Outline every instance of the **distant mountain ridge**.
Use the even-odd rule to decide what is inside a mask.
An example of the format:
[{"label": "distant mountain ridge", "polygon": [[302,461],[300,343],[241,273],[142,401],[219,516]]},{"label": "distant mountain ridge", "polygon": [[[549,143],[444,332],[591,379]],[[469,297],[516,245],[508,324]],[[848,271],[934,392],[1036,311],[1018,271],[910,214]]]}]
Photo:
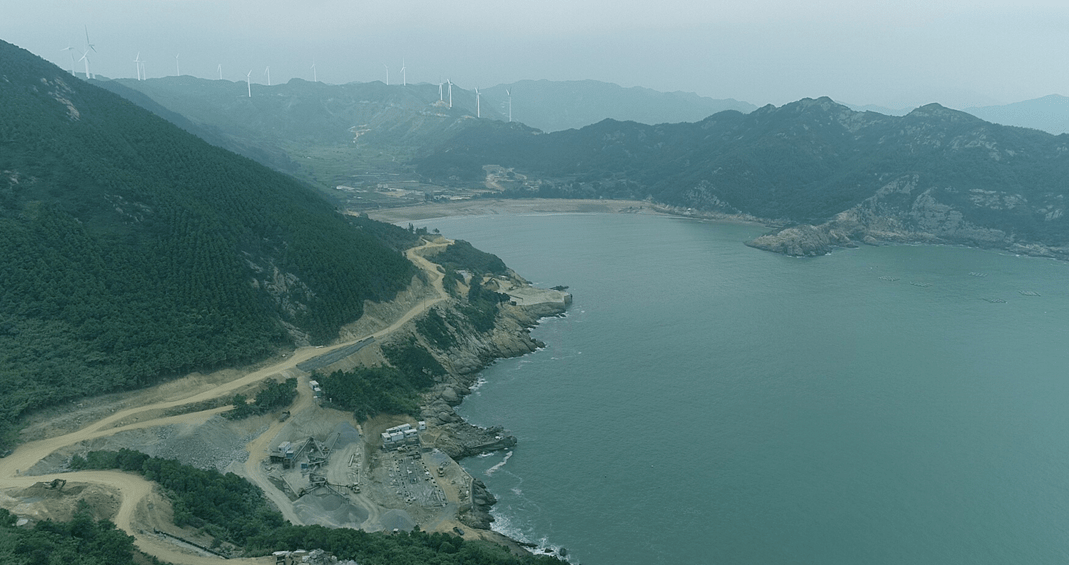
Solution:
[{"label": "distant mountain ridge", "polygon": [[[149,97],[152,101],[200,126],[208,127],[232,140],[264,146],[285,147],[299,144],[330,145],[351,143],[355,140],[371,140],[378,144],[405,144],[417,137],[420,144],[428,143],[477,113],[475,94],[454,86],[450,108],[448,89],[444,88],[440,101],[438,85],[420,84],[388,86],[380,82],[331,85],[294,79],[285,84],[269,86],[189,77],[167,77],[147,80],[119,79],[116,83]],[[502,119],[500,114],[484,102],[481,113],[487,119]]]},{"label": "distant mountain ridge", "polygon": [[684,92],[662,92],[640,87],[626,88],[615,84],[591,80],[569,81],[526,80],[513,83],[498,85],[484,90],[487,99],[496,101],[495,108],[499,113],[508,116],[508,90],[512,92],[514,121],[548,132],[579,128],[608,119],[653,124],[699,121],[720,111],[731,110],[746,113],[758,108],[751,104],[731,99],[720,100]]},{"label": "distant mountain ridge", "polygon": [[[411,127],[434,125],[449,126],[451,120],[476,115],[475,93],[453,86],[451,108],[447,88],[440,101],[438,86],[428,84],[388,85],[378,82],[332,85],[293,79],[287,83],[270,86],[183,76],[144,80],[117,79],[123,86],[143,93],[159,104],[195,122],[234,132],[245,139],[274,141],[282,140],[349,143],[358,135],[378,136],[384,140],[402,139]],[[483,117],[501,120],[501,114],[487,105],[482,108]],[[407,123],[414,115],[441,118],[430,123]],[[361,132],[360,127],[387,123],[391,129]]]},{"label": "distant mountain ridge", "polygon": [[463,132],[416,165],[430,180],[450,177],[474,180],[483,175],[483,164],[511,168],[534,181],[505,195],[647,199],[681,209],[756,217],[786,223],[823,224],[840,219],[836,238],[803,253],[823,252],[831,242],[846,243],[857,239],[934,241],[1005,247],[1040,245],[1059,253],[1069,240],[1069,137],[998,125],[932,103],[901,117],[854,111],[827,98],[806,99],[779,107],[767,106],[746,114],[727,110],[697,123],[649,125],[609,120],[581,129],[534,136],[520,128],[487,123]]},{"label": "distant mountain ridge", "polygon": [[216,145],[236,152],[325,189],[356,182],[353,175],[370,171],[393,174],[404,170],[404,165],[426,147],[435,146],[476,121],[477,113],[488,119],[503,119],[484,97],[479,105],[474,92],[452,87],[450,108],[450,88],[427,84],[389,85],[379,82],[336,85],[294,79],[285,84],[269,86],[183,76],[146,80],[120,79],[102,85]]},{"label": "distant mountain ridge", "polygon": [[331,85],[295,79],[281,86],[250,85],[237,82],[181,77],[169,77],[140,81],[129,79],[101,81],[101,85],[216,145],[236,152],[325,188],[351,183],[353,171],[405,172],[405,164],[481,121],[508,122],[508,91],[512,92],[514,124],[529,120],[530,126],[549,130],[582,126],[612,117],[650,123],[699,120],[724,109],[750,112],[755,106],[732,100],[716,100],[689,93],[662,93],[642,88],[627,88],[595,81],[552,82],[548,81],[525,81],[480,90],[478,98],[473,90],[434,84],[386,85],[380,82]]},{"label": "distant mountain ridge", "polygon": [[1000,124],[1031,128],[1055,134],[1069,133],[1069,97],[1053,94],[1044,97],[1005,105],[966,108],[965,111],[982,119]]},{"label": "distant mountain ridge", "polygon": [[[963,111],[986,121],[1002,125],[1031,128],[1057,135],[1069,132],[1069,97],[1053,94],[1043,97],[1009,104],[978,107],[966,107]],[[871,105],[862,106],[845,104],[855,111],[872,111],[892,116],[903,116],[909,113],[911,109],[894,109]]]}]

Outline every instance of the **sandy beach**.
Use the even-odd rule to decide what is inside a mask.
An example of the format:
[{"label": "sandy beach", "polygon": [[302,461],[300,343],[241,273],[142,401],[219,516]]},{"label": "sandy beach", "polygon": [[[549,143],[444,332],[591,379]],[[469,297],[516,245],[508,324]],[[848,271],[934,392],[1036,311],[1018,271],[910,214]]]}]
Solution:
[{"label": "sandy beach", "polygon": [[620,200],[544,199],[480,199],[430,203],[413,206],[383,209],[366,212],[371,218],[390,223],[397,223],[443,217],[564,213],[645,213],[654,214],[666,212],[646,201]]}]

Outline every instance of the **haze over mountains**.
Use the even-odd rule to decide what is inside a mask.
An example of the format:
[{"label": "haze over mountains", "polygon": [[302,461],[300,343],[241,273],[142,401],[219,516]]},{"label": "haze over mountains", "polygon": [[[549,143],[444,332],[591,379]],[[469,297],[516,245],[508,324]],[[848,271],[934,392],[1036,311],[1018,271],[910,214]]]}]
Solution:
[{"label": "haze over mountains", "polygon": [[[581,128],[545,133],[516,121],[508,124],[506,87],[486,89],[480,103],[492,119],[474,120],[470,98],[443,113],[434,86],[388,87],[379,83],[333,87],[296,81],[263,95],[267,102],[240,100],[240,85],[216,81],[189,82],[179,94],[174,81],[123,81],[123,85],[146,91],[163,90],[155,96],[212,128],[221,123],[238,138],[293,148],[294,138],[316,143],[339,143],[353,134],[353,155],[381,155],[374,164],[417,173],[424,186],[505,188],[504,195],[601,198],[647,198],[666,205],[787,222],[823,225],[848,212],[851,220],[822,235],[821,244],[790,252],[813,253],[825,252],[829,243],[869,239],[942,241],[1005,247],[1037,244],[1044,248],[1035,252],[1060,254],[1069,232],[1063,216],[1066,181],[1065,139],[1037,130],[995,124],[933,103],[900,116],[856,111],[825,98],[750,110],[743,104],[587,82],[569,83],[526,82],[510,85],[515,120],[518,92],[544,90],[549,110],[573,102],[575,124],[614,111],[633,114],[650,106],[697,114],[723,103],[738,104],[742,109],[721,111],[696,122],[647,124],[609,119]],[[1015,106],[982,109],[1010,121],[1054,122],[1065,98],[1050,97]],[[367,112],[344,115],[311,100],[321,97],[335,102],[345,92],[362,93],[347,105]],[[489,181],[486,166],[504,167],[525,179],[524,183]],[[226,109],[224,117],[210,115],[231,104],[268,104],[252,115]],[[230,84],[229,99],[198,99],[189,92],[209,92]],[[318,122],[331,138],[304,134],[299,127]],[[254,124],[256,137],[243,131],[243,123]],[[644,119],[652,121],[661,114],[649,113]]]},{"label": "haze over mountains", "polygon": [[982,119],[996,123],[1032,128],[1055,134],[1069,133],[1069,97],[1053,94],[1041,98],[1003,105],[965,108],[965,111]]},{"label": "haze over mountains", "polygon": [[[525,80],[481,89],[480,117],[508,121],[510,91],[512,100],[512,120],[548,132],[576,129],[608,119],[653,125],[665,123],[696,122],[721,111],[732,109],[746,114],[758,108],[753,104],[732,99],[716,99],[685,92],[662,92],[640,87],[627,88],[595,80],[569,81]],[[301,138],[311,133],[316,139],[336,129],[340,122],[327,117],[343,117],[352,121],[369,120],[375,103],[382,102],[401,108],[423,107],[438,98],[438,84],[414,84],[395,92],[379,81],[341,85],[315,84],[319,96],[329,95],[336,106],[321,116],[298,111],[278,114],[279,123],[271,124],[269,132],[247,133],[239,137],[274,138],[276,134]],[[138,81],[127,78],[100,82],[106,88],[117,89],[116,83],[141,92],[165,107],[204,124],[225,124],[236,131],[261,129],[261,114],[247,115],[230,107],[218,108],[221,97],[248,93],[240,82],[206,80],[187,76]],[[965,108],[961,110],[993,123],[1037,129],[1055,134],[1069,132],[1069,98],[1057,94],[1010,104]],[[270,87],[252,85],[256,93],[292,103],[314,84],[295,78],[291,83]],[[454,85],[452,115],[473,117],[477,111],[474,90],[466,90]],[[839,102],[858,112],[870,111],[891,116],[904,116],[915,108],[890,108],[868,104],[861,105]],[[288,120],[312,119],[295,130]],[[448,107],[448,87],[443,87],[443,106]],[[257,101],[245,107],[246,112],[263,104]],[[278,112],[267,101],[264,113]],[[352,110],[358,104],[365,106],[358,112]]]},{"label": "haze over mountains", "polygon": [[624,88],[619,85],[592,80],[572,81],[527,80],[488,88],[483,91],[487,99],[498,101],[497,109],[503,114],[507,113],[508,92],[512,92],[514,120],[547,132],[580,128],[607,119],[638,122],[648,124],[694,122],[724,110],[734,110],[746,113],[758,108],[751,104],[730,99],[720,100],[684,92],[665,93],[641,87]]},{"label": "haze over mountains", "polygon": [[[126,79],[97,83],[219,146],[240,153],[271,167],[329,187],[345,182],[348,176],[340,171],[395,168],[397,160],[407,160],[421,147],[441,142],[474,118],[477,112],[475,93],[452,88],[452,108],[448,86],[444,87],[440,98],[438,85],[387,86],[380,82],[329,85],[295,79],[286,84],[269,86],[183,76],[141,81]],[[484,102],[481,114],[489,119],[501,119],[501,115]],[[375,146],[381,149],[372,154],[353,150],[354,144]]]},{"label": "haze over mountains", "polygon": [[[1031,128],[1054,134],[1069,133],[1069,97],[1056,94],[1003,105],[974,106],[962,108],[963,111],[990,122],[1006,125]],[[845,104],[855,111],[872,111],[894,116],[902,116],[908,114],[913,108],[894,109],[870,105],[861,105]]]},{"label": "haze over mountains", "polygon": [[[333,142],[352,139],[356,135],[384,136],[380,126],[389,122],[394,141],[405,141],[401,123],[412,118],[403,111],[429,116],[475,117],[477,112],[485,119],[509,121],[509,91],[513,100],[513,120],[547,132],[578,128],[608,119],[654,124],[698,121],[723,110],[752,111],[757,106],[734,100],[718,100],[684,92],[664,93],[638,87],[626,88],[598,81],[524,81],[481,89],[478,109],[474,91],[452,86],[452,108],[449,104],[449,88],[426,83],[388,86],[380,82],[331,85],[295,79],[279,86],[251,85],[252,97],[244,83],[202,79],[186,76],[137,81],[132,79],[102,80],[99,85],[129,97],[117,84],[142,93],[161,106],[195,122],[234,131],[238,137],[264,140],[283,139]],[[368,124],[368,131],[353,130],[346,122]],[[425,126],[421,123],[407,123],[407,129]],[[388,107],[395,111],[382,113]]]}]

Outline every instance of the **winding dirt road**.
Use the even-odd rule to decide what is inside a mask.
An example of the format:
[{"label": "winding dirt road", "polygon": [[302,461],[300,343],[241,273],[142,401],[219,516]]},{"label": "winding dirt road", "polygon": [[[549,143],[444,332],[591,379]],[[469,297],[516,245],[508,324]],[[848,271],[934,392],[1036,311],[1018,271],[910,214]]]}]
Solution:
[{"label": "winding dirt road", "polygon": [[[0,489],[25,488],[57,478],[65,479],[70,483],[92,483],[115,489],[121,494],[122,501],[114,520],[117,526],[135,538],[135,543],[141,551],[175,564],[204,565],[219,565],[224,560],[214,557],[204,557],[184,550],[151,534],[144,533],[134,522],[135,512],[142,500],[153,492],[154,484],[136,475],[114,471],[83,471],[59,474],[30,476],[20,475],[20,471],[28,469],[56,450],[85,441],[129,430],[173,424],[201,424],[216,414],[229,410],[230,406],[166,417],[152,416],[153,412],[177,408],[232,395],[237,391],[268,378],[298,376],[307,378],[296,366],[303,362],[370,337],[379,339],[393,332],[434,305],[449,298],[442,285],[442,275],[434,264],[423,257],[426,252],[447,246],[450,241],[439,239],[408,250],[405,255],[426,274],[436,296],[415,305],[383,329],[324,348],[307,347],[299,349],[282,362],[262,368],[208,390],[189,396],[182,396],[180,391],[174,394],[175,398],[121,410],[68,434],[22,444],[9,456],[0,460]],[[245,465],[246,474],[252,482],[260,486],[291,523],[300,524],[288,498],[270,483],[262,472],[261,462],[267,457],[267,446],[286,423],[277,421],[248,445],[249,457]],[[290,411],[295,415],[314,406],[309,386],[298,386],[299,395]],[[225,560],[229,563],[274,564],[274,557]]]}]

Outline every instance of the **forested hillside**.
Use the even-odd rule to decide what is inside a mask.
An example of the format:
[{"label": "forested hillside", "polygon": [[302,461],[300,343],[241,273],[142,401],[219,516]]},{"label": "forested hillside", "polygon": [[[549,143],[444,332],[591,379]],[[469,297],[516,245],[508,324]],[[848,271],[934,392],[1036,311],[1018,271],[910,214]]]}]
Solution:
[{"label": "forested hillside", "polygon": [[207,143],[113,94],[85,82],[15,46],[0,41],[0,426],[5,444],[11,440],[12,424],[29,409],[81,396],[150,384],[170,375],[252,361],[292,342],[322,343],[334,338],[340,326],[361,316],[364,300],[386,300],[410,281],[415,268],[384,241],[404,242],[406,231],[362,218],[345,218],[300,182]]},{"label": "forested hillside", "polygon": [[863,220],[893,219],[897,230],[922,232],[950,241],[1035,241],[1058,246],[1069,239],[1069,218],[1065,214],[1069,192],[1069,136],[993,124],[935,104],[919,108],[901,118],[853,111],[826,98],[804,100],[780,107],[767,106],[751,113],[721,112],[699,122],[652,126],[608,120],[583,129],[539,135],[514,124],[480,124],[465,131],[416,164],[428,179],[448,183],[450,178],[471,182],[484,175],[483,164],[501,165],[538,179],[513,196],[648,198],[674,206],[794,222],[819,223],[864,204]]},{"label": "forested hillside", "polygon": [[61,563],[71,565],[160,565],[160,561],[139,552],[134,544],[134,538],[117,529],[112,522],[105,520],[95,520],[89,508],[81,506],[69,522],[41,521],[30,527],[17,525],[19,517],[0,507],[0,559],[3,563],[12,565]]}]

